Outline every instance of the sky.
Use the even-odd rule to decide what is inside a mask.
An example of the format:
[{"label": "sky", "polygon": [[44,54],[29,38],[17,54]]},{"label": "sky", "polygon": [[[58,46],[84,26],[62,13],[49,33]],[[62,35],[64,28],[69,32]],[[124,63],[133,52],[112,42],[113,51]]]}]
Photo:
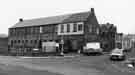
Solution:
[{"label": "sky", "polygon": [[12,27],[13,25],[19,21],[19,18],[28,19],[38,18],[43,17],[53,16],[57,15],[61,15],[70,13],[74,13],[81,12],[90,11],[91,8],[93,8],[95,9],[95,13],[97,17],[99,24],[103,24],[109,22],[117,26],[117,31],[121,33],[121,32],[127,34],[135,34],[135,0],[0,0],[0,26],[1,24],[0,30],[0,34],[8,34],[8,28]]}]

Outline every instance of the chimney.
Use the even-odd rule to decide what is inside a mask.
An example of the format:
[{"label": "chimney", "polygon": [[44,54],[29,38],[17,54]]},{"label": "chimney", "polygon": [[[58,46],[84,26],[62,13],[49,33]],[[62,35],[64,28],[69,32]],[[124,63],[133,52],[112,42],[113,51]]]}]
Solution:
[{"label": "chimney", "polygon": [[91,12],[95,13],[94,12],[94,8],[91,8]]},{"label": "chimney", "polygon": [[91,12],[90,10],[91,15],[95,16],[94,8],[91,8]]},{"label": "chimney", "polygon": [[23,19],[21,18],[20,17],[19,22],[23,22]]}]

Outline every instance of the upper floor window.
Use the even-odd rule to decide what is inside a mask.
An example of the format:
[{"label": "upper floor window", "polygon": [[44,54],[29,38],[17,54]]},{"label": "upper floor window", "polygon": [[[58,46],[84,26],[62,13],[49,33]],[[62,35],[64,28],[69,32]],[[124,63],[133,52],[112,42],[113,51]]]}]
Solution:
[{"label": "upper floor window", "polygon": [[67,24],[67,32],[70,32],[70,24]]},{"label": "upper floor window", "polygon": [[15,45],[16,44],[16,40],[14,40]]},{"label": "upper floor window", "polygon": [[83,25],[82,24],[78,24],[78,31],[82,31],[83,29]]},{"label": "upper floor window", "polygon": [[91,32],[93,31],[93,30],[91,25],[90,24],[88,28],[90,33]]},{"label": "upper floor window", "polygon": [[35,40],[34,40],[35,44],[39,41]]},{"label": "upper floor window", "polygon": [[31,45],[33,42],[33,40],[30,40]]},{"label": "upper floor window", "polygon": [[65,32],[64,31],[64,25],[61,25],[61,33]]},{"label": "upper floor window", "polygon": [[28,40],[25,40],[25,43],[28,43]]},{"label": "upper floor window", "polygon": [[35,34],[36,33],[40,32],[39,31],[39,28],[38,27],[34,27]]},{"label": "upper floor window", "polygon": [[20,43],[20,40],[18,40],[18,43]]},{"label": "upper floor window", "polygon": [[56,25],[54,31],[57,32],[58,30],[58,25]]},{"label": "upper floor window", "polygon": [[43,30],[41,25],[39,29],[39,30],[41,34]]},{"label": "upper floor window", "polygon": [[73,24],[73,32],[77,32],[77,24],[75,24],[77,23]]}]

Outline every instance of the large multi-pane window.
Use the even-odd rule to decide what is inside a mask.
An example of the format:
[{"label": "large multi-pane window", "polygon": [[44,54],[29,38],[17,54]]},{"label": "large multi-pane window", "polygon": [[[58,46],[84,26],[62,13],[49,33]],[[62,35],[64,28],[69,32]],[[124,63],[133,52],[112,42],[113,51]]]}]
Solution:
[{"label": "large multi-pane window", "polygon": [[61,33],[65,32],[64,31],[64,25],[61,25]]},{"label": "large multi-pane window", "polygon": [[70,24],[67,24],[67,32],[70,32]]},{"label": "large multi-pane window", "polygon": [[77,24],[75,24],[77,23],[73,24],[73,32],[77,32]]},{"label": "large multi-pane window", "polygon": [[78,31],[82,31],[83,29],[83,25],[82,24],[78,24]]}]

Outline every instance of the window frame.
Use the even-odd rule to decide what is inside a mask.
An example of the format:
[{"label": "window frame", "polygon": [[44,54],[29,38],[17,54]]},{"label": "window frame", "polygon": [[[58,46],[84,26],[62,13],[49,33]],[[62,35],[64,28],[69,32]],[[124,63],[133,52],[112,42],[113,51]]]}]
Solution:
[{"label": "window frame", "polygon": [[77,32],[78,29],[77,28],[78,24],[76,23],[74,23],[73,26],[73,32]]},{"label": "window frame", "polygon": [[71,27],[69,23],[67,25],[67,33],[70,32],[70,27]]},{"label": "window frame", "polygon": [[93,28],[91,23],[88,27],[88,30],[91,34],[93,32]]},{"label": "window frame", "polygon": [[[84,23],[82,22],[78,23],[77,24],[77,31],[83,31],[83,29]],[[81,25],[81,30],[80,28]]]},{"label": "window frame", "polygon": [[61,24],[60,27],[60,33],[64,33],[64,24]]}]

